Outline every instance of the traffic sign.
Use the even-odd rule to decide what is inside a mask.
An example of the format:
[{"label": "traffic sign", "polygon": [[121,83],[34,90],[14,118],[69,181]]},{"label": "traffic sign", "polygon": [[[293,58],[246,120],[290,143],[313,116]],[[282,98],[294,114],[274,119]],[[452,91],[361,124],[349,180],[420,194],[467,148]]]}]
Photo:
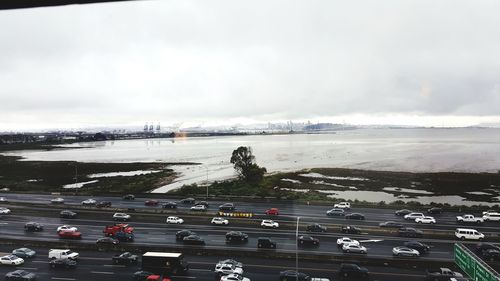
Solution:
[{"label": "traffic sign", "polygon": [[456,264],[471,278],[475,281],[500,281],[500,275],[490,267],[483,261],[468,249],[461,244],[456,243],[454,247],[454,259]]}]

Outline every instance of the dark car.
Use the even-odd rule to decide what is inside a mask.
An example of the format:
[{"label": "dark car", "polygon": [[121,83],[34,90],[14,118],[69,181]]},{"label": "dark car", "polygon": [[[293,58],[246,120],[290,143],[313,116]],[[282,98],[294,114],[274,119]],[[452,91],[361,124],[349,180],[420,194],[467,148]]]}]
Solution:
[{"label": "dark car", "polygon": [[191,204],[191,205],[195,204],[196,200],[193,198],[186,198],[181,200],[180,199],[180,203],[185,204]]},{"label": "dark car", "polygon": [[482,252],[490,249],[497,250],[499,250],[500,252],[500,246],[494,245],[496,244],[488,243],[478,243],[475,247],[475,252],[478,254],[482,254]]},{"label": "dark car", "polygon": [[113,246],[119,244],[119,240],[114,239],[110,237],[103,237],[105,238],[101,238],[97,239],[96,244],[98,246]]},{"label": "dark car", "polygon": [[319,224],[317,223],[313,223],[315,224],[311,224],[307,225],[306,229],[307,231],[316,232],[326,232],[327,230],[327,228],[326,227]]},{"label": "dark car", "polygon": [[35,222],[29,222],[25,224],[24,229],[25,231],[30,232],[36,232],[43,231],[43,227],[44,228],[42,224]]},{"label": "dark car", "polygon": [[36,280],[36,275],[33,273],[23,270],[14,270],[16,271],[8,272],[5,276],[5,280],[8,281],[29,281]]},{"label": "dark car", "polygon": [[341,279],[347,279],[351,280],[356,279],[368,279],[369,277],[369,273],[368,269],[359,266],[355,264],[341,264],[339,269],[338,274]]},{"label": "dark car", "polygon": [[133,280],[136,281],[146,281],[148,277],[149,276],[154,274],[154,273],[146,271],[138,271],[133,274]]},{"label": "dark car", "polygon": [[28,248],[22,247],[24,248],[19,248],[12,251],[12,254],[16,256],[24,259],[29,258],[33,258],[36,254],[37,253],[33,250]]},{"label": "dark car", "polygon": [[500,250],[494,249],[490,249],[483,251],[482,254],[483,259],[491,261],[500,261]]},{"label": "dark car", "polygon": [[138,256],[130,253],[131,252],[125,252],[119,255],[114,255],[112,258],[112,260],[113,264],[128,265],[137,264],[138,262]]},{"label": "dark car", "polygon": [[265,237],[259,237],[257,243],[258,248],[268,248],[275,249],[277,245],[275,241],[270,239],[271,238]]},{"label": "dark car", "polygon": [[390,228],[402,228],[404,224],[392,221],[387,221],[385,222],[379,223],[380,228],[381,227]]},{"label": "dark car", "polygon": [[135,200],[135,196],[132,194],[127,194],[123,196],[122,199],[125,200]]},{"label": "dark car", "polygon": [[319,239],[313,237],[308,235],[302,235],[298,237],[297,242],[300,245],[306,245],[319,246]]},{"label": "dark car", "polygon": [[206,201],[199,201],[199,202],[195,204],[199,205],[203,205],[208,208],[209,207],[209,203]]},{"label": "dark car", "polygon": [[60,268],[67,269],[72,268],[76,268],[77,263],[75,260],[71,259],[53,259],[49,261],[49,267],[52,269],[56,269]]},{"label": "dark car", "polygon": [[395,211],[395,215],[400,216],[402,216],[412,213],[413,211],[406,209],[403,209]]},{"label": "dark car", "polygon": [[133,233],[129,233],[121,231],[120,232],[116,232],[114,236],[113,237],[119,241],[122,242],[130,242],[134,241],[135,237]]},{"label": "dark car", "polygon": [[60,217],[63,218],[75,218],[77,217],[77,213],[74,212],[69,210],[62,210],[60,213]]},{"label": "dark car", "polygon": [[147,206],[156,206],[160,203],[156,200],[150,199],[152,200],[147,200],[143,203]]},{"label": "dark car", "polygon": [[162,208],[167,209],[176,209],[177,207],[177,203],[171,201],[167,201],[169,202],[166,202],[162,204]]},{"label": "dark car", "polygon": [[309,281],[311,277],[304,273],[298,272],[294,270],[287,270],[285,271],[280,272],[280,275],[279,280],[282,281],[297,281],[295,280],[302,281]]},{"label": "dark car", "polygon": [[248,240],[248,236],[247,234],[240,231],[230,231],[225,234],[226,239],[226,242],[247,242]]},{"label": "dark car", "polygon": [[176,239],[179,240],[183,240],[183,238],[191,235],[196,235],[196,233],[190,230],[181,230],[176,233]]},{"label": "dark car", "polygon": [[441,214],[443,212],[442,208],[434,207],[427,210],[428,215],[429,214]]},{"label": "dark car", "polygon": [[361,234],[362,230],[361,228],[354,226],[349,225],[345,225],[341,227],[341,231],[342,233],[351,234]]},{"label": "dark car", "polygon": [[357,213],[351,213],[346,215],[345,216],[346,219],[365,220],[365,216],[363,214]]},{"label": "dark car", "polygon": [[112,205],[113,204],[109,201],[101,201],[97,203],[96,206],[96,207],[100,208],[111,207]]},{"label": "dark car", "polygon": [[404,243],[404,246],[409,248],[417,250],[421,255],[426,253],[429,252],[430,248],[428,245],[417,241],[409,241]]},{"label": "dark car", "polygon": [[183,242],[184,244],[199,245],[205,245],[205,242],[200,236],[196,235],[190,235],[183,238]]},{"label": "dark car", "polygon": [[344,209],[334,208],[335,209],[331,209],[326,212],[326,215],[329,216],[343,216],[345,215],[345,211]]},{"label": "dark car", "polygon": [[235,209],[235,207],[233,203],[225,203],[221,205],[220,204],[219,209],[221,211],[234,211]]},{"label": "dark car", "polygon": [[404,237],[423,237],[423,232],[417,229],[409,227],[403,227],[398,230],[398,235]]}]

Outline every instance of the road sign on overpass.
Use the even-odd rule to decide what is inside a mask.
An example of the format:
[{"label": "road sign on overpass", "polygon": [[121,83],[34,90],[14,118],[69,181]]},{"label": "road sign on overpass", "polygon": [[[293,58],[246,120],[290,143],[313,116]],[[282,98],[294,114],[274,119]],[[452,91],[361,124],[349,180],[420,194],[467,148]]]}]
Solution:
[{"label": "road sign on overpass", "polygon": [[471,278],[475,281],[500,281],[500,276],[497,272],[478,257],[471,251],[462,244],[458,243],[455,243],[454,248],[454,259],[456,264]]}]

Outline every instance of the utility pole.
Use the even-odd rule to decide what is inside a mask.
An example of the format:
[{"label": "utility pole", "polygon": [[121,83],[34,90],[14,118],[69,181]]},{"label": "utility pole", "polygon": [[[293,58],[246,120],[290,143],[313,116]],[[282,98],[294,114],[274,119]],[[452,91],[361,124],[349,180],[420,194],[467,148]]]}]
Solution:
[{"label": "utility pole", "polygon": [[298,235],[299,225],[300,217],[297,217],[296,234],[296,239],[295,243],[296,247],[296,281],[299,281],[298,266]]}]

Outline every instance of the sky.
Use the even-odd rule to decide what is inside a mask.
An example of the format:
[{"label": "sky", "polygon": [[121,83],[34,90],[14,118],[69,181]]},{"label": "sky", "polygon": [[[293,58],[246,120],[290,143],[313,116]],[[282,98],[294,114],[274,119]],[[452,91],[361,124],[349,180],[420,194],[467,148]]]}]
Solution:
[{"label": "sky", "polygon": [[53,128],[83,128],[87,126],[142,125],[146,122],[192,126],[226,125],[281,121],[342,122],[357,124],[389,124],[433,126],[464,126],[500,122],[500,1],[429,0],[277,1],[229,1],[151,0],[0,11],[0,130],[19,130]]}]

